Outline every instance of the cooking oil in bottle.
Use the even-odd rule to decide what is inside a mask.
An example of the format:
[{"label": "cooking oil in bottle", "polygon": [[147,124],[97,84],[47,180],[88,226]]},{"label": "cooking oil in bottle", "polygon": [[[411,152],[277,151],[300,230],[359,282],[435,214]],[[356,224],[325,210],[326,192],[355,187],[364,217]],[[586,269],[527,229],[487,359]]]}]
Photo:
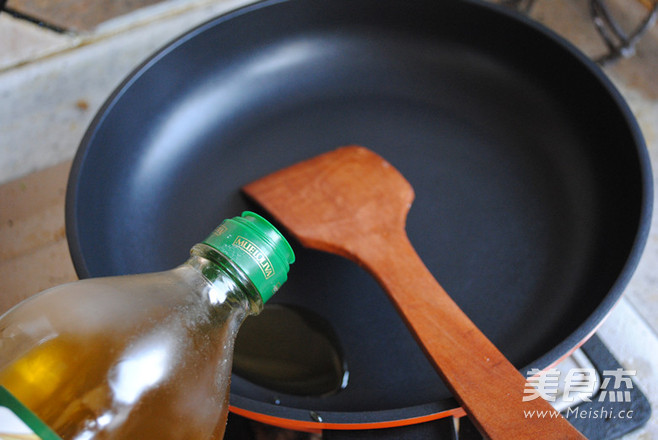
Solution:
[{"label": "cooking oil in bottle", "polygon": [[228,395],[234,343],[240,325],[247,316],[260,312],[264,304],[286,280],[294,255],[288,243],[270,223],[254,213],[246,212],[242,216],[224,221],[204,242],[193,247],[191,259],[175,269],[158,273],[82,280],[48,290],[18,305],[0,318],[0,439],[97,440],[155,439],[160,440],[206,440],[223,438],[228,410]]}]

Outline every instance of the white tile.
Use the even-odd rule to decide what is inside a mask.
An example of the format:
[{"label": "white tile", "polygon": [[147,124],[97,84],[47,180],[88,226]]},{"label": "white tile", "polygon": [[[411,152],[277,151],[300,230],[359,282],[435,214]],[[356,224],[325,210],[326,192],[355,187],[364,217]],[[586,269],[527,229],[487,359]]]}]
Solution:
[{"label": "white tile", "polygon": [[17,19],[5,13],[0,13],[0,70],[6,69],[16,65],[32,61],[39,58],[74,46],[78,44],[78,38],[71,35],[59,33],[39,26],[25,20]]}]

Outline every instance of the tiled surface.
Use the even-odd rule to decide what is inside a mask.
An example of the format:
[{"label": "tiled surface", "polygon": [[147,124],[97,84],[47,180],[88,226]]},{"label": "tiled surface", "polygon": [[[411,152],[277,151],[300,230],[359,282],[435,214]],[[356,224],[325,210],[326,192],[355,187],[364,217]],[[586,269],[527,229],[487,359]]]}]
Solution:
[{"label": "tiled surface", "polygon": [[87,0],[8,0],[6,7],[25,15],[35,18],[58,28],[74,31],[88,31],[93,29],[99,24],[115,17],[124,15],[138,9],[157,3],[162,0],[115,0],[109,1]]},{"label": "tiled surface", "polygon": [[[25,19],[17,18],[6,12],[0,13],[0,72],[51,57],[63,55],[72,50],[105,41],[110,41],[123,35],[132,35],[135,46],[145,48],[140,59],[147,56],[155,47],[145,46],[144,41],[149,41],[148,31],[155,33],[150,40],[160,39],[157,48],[186,30],[222,12],[235,7],[247,0],[180,0],[161,0],[122,15],[114,16],[107,16],[90,31],[78,32],[74,31],[58,32]],[[92,3],[102,4],[106,2],[99,1]]]},{"label": "tiled surface", "polygon": [[[44,283],[52,285],[74,277],[63,234],[63,174],[86,128],[102,103],[116,86],[130,71],[155,50],[186,30],[221,13],[252,0],[164,0],[119,16],[104,16],[110,21],[96,22],[89,31],[61,34],[0,14],[0,184],[4,184],[0,190],[0,271],[1,287],[20,296],[25,296],[42,289]],[[658,414],[658,250],[658,215],[654,215],[652,230],[645,253],[623,299],[598,333],[626,368],[637,369],[637,381],[653,402],[654,414]],[[654,28],[638,47],[636,56],[605,69],[630,105],[646,138],[657,179],[658,171],[658,29]],[[589,20],[586,0],[538,0],[531,16],[560,33],[590,55],[600,55],[604,49]],[[645,428],[624,438],[635,440],[658,438],[658,415]],[[38,269],[43,277],[24,283],[19,273]],[[59,163],[63,165],[10,183],[6,182]],[[33,248],[34,240],[46,240],[49,244],[41,248]],[[618,3],[633,0],[613,0]]]},{"label": "tiled surface", "polygon": [[0,281],[0,313],[31,295],[52,286],[75,280],[76,276],[70,256],[65,235],[64,202],[69,162],[64,163],[0,186]]},{"label": "tiled surface", "polygon": [[7,13],[0,14],[0,71],[32,60],[38,59],[49,54],[66,49],[75,45],[75,38],[54,32],[27,21],[15,18]]}]

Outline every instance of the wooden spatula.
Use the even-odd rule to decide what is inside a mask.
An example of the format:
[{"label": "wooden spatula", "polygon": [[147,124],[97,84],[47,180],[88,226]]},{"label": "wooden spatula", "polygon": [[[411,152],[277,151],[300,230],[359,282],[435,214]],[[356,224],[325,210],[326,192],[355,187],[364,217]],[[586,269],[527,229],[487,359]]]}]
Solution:
[{"label": "wooden spatula", "polygon": [[[433,277],[412,247],[405,230],[406,217],[414,197],[413,188],[396,169],[378,155],[363,147],[349,146],[313,158],[272,174],[246,186],[243,191],[267,210],[305,246],[347,257],[366,268],[385,290],[430,360],[464,409],[485,436],[494,439],[580,439],[585,438],[561,416],[554,418],[556,413],[547,401],[539,397],[523,402],[526,380],[459,308]],[[546,416],[536,415],[542,411]]]}]

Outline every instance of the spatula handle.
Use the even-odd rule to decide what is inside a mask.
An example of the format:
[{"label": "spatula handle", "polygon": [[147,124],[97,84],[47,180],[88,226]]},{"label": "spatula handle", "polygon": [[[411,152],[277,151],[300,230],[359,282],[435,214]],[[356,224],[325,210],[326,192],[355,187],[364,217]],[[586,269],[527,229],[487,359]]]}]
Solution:
[{"label": "spatula handle", "polygon": [[419,257],[403,231],[389,231],[367,236],[360,244],[357,239],[350,248],[350,258],[355,259],[369,271],[386,291],[430,360],[462,406],[483,434],[492,439],[581,439],[585,438],[545,400],[538,396],[535,400],[523,401],[526,380],[474,324],[441,287]]}]

